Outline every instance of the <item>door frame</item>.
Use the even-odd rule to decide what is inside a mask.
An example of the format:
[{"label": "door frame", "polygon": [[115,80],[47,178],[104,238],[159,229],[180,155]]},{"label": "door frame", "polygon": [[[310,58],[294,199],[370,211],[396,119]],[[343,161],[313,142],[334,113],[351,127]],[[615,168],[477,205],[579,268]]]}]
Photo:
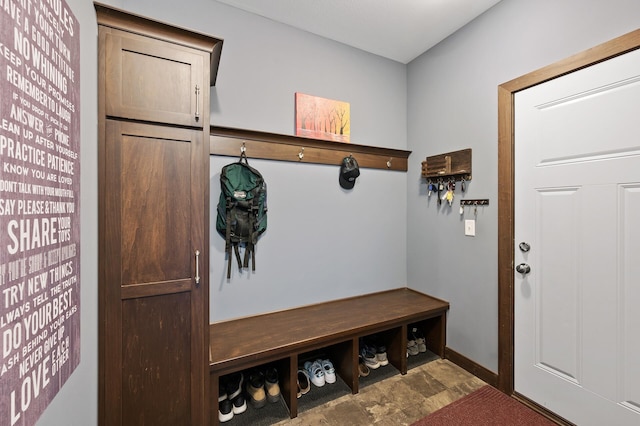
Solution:
[{"label": "door frame", "polygon": [[517,92],[640,48],[640,29],[638,29],[560,61],[519,77],[498,86],[498,178],[500,182],[498,196],[498,318],[499,323],[498,340],[498,388],[510,396],[514,394],[514,234],[514,118],[514,99]]}]

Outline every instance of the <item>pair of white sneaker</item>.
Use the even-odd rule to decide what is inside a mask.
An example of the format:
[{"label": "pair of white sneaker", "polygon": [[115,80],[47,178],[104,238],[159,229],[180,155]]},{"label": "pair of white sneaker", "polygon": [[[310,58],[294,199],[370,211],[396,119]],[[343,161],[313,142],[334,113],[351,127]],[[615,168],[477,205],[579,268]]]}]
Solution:
[{"label": "pair of white sneaker", "polygon": [[318,360],[305,362],[304,367],[307,372],[311,382],[318,387],[322,387],[326,383],[336,383],[336,376],[334,367],[330,360],[326,359],[316,359]]}]

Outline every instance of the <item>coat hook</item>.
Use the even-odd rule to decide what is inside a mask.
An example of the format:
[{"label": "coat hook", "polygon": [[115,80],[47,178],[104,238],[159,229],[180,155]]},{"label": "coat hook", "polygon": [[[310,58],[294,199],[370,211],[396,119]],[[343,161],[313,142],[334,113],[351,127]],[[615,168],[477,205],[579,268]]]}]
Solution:
[{"label": "coat hook", "polygon": [[300,152],[298,154],[299,160],[302,160],[304,157],[304,147],[302,147]]},{"label": "coat hook", "polygon": [[386,163],[387,168],[391,168],[392,166],[392,158],[389,158],[389,159]]}]

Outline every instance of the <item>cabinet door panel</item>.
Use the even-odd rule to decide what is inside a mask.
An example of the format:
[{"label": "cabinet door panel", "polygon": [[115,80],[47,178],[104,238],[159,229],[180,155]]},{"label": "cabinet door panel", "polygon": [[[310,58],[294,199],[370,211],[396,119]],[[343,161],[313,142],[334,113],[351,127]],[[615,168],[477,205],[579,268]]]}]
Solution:
[{"label": "cabinet door panel", "polygon": [[206,160],[202,131],[163,127],[108,119],[105,128],[103,183],[102,187],[104,201],[103,252],[101,259],[101,282],[105,357],[109,360],[104,366],[105,424],[154,424],[181,425],[202,424],[204,420],[205,394],[207,363],[205,327],[208,279],[202,271],[208,270],[208,245],[205,229]]},{"label": "cabinet door panel", "polygon": [[123,329],[128,331],[123,336],[122,395],[124,424],[147,425],[192,425],[189,394],[191,385],[190,365],[191,361],[190,332],[190,293],[184,292],[176,294],[131,299],[123,301],[122,310]]},{"label": "cabinet door panel", "polygon": [[120,190],[122,195],[121,222],[122,286],[152,281],[162,281],[173,280],[189,276],[191,255],[189,234],[191,205],[190,152],[190,140],[164,139],[161,144],[153,137],[137,135],[122,134],[120,160],[122,177]]},{"label": "cabinet door panel", "polygon": [[156,40],[151,42],[139,36],[115,30],[105,33],[106,77],[106,115],[111,116],[198,127],[202,127],[203,102],[204,90],[208,90],[204,80],[205,56],[202,52],[175,44]]}]

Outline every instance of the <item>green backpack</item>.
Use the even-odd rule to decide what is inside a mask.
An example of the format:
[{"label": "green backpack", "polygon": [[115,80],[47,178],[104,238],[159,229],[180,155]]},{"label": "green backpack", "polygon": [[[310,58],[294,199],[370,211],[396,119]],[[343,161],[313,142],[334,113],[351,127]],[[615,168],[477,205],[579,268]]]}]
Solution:
[{"label": "green backpack", "polygon": [[[260,172],[249,166],[246,155],[243,151],[239,162],[229,164],[223,167],[220,175],[221,191],[217,211],[216,229],[225,240],[225,251],[228,257],[227,278],[231,278],[232,246],[240,269],[248,267],[250,255],[252,262],[252,270],[255,271],[255,246],[259,236],[267,229],[267,219],[266,184]],[[244,263],[240,260],[239,245],[245,246]]]}]

